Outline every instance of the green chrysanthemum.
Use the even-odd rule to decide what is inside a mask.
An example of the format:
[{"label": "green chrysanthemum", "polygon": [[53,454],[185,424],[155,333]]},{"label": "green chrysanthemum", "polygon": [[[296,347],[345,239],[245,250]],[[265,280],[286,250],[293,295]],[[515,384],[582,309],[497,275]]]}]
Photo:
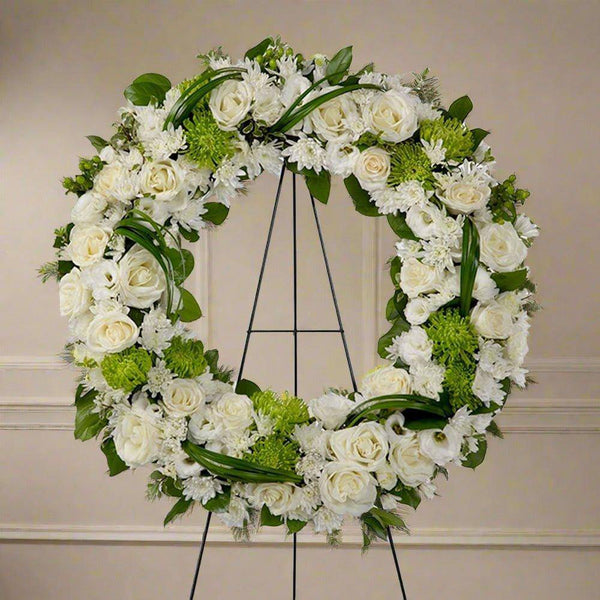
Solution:
[{"label": "green chrysanthemum", "polygon": [[226,159],[232,156],[235,152],[234,142],[236,138],[235,133],[221,130],[209,110],[196,110],[192,117],[183,123],[188,147],[187,155],[202,168],[216,168]]},{"label": "green chrysanthemum", "polygon": [[481,401],[474,396],[472,389],[476,368],[476,363],[474,355],[478,348],[478,337],[471,322],[469,317],[462,317],[457,309],[449,309],[432,314],[428,322],[424,327],[433,344],[432,354],[434,359],[446,367],[444,383],[444,388],[448,391],[451,404],[455,410],[465,405],[473,409],[481,405]]},{"label": "green chrysanthemum", "polygon": [[298,450],[299,446],[295,443],[284,438],[277,434],[273,434],[257,442],[252,449],[252,452],[244,457],[248,460],[259,465],[272,468],[293,471],[298,460]]},{"label": "green chrysanthemum", "polygon": [[202,342],[198,340],[185,340],[180,337],[175,337],[168,348],[164,350],[163,355],[167,367],[181,378],[191,378],[196,377],[205,372],[208,367],[207,361],[204,355],[204,350]]},{"label": "green chrysanthemum", "polygon": [[446,152],[445,156],[446,160],[460,161],[471,154],[473,147],[473,137],[469,129],[459,119],[442,117],[435,120],[426,120],[421,123],[420,130],[421,139],[431,143],[441,140],[444,148]]},{"label": "green chrysanthemum", "polygon": [[152,362],[150,354],[145,349],[132,347],[116,354],[109,354],[102,360],[101,367],[102,373],[109,386],[115,389],[121,389],[126,392],[130,392],[138,386],[146,382],[148,372],[152,366]]},{"label": "green chrysanthemum", "polygon": [[412,142],[399,144],[395,147],[391,156],[391,161],[390,174],[388,178],[388,184],[392,186],[396,186],[406,181],[415,180],[425,184],[431,182],[433,175],[430,160],[422,147]]},{"label": "green chrysanthemum", "polygon": [[296,424],[300,424],[309,420],[309,414],[307,406],[300,398],[293,396],[286,392],[279,396],[271,390],[267,390],[253,395],[252,400],[256,411],[261,414],[268,416],[273,420],[276,431],[287,433],[291,432]]}]

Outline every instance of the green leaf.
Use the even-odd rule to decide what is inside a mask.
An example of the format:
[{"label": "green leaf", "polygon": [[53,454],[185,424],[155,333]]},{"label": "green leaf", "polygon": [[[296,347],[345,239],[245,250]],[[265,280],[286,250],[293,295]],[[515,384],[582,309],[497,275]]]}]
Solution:
[{"label": "green leaf", "polygon": [[157,74],[149,73],[136,78],[125,90],[123,95],[135,105],[140,106],[145,106],[154,101],[159,104],[163,102],[167,91],[170,89],[171,85],[167,78]]},{"label": "green leaf", "polygon": [[362,522],[371,533],[377,537],[383,540],[387,540],[387,530],[385,526],[374,516],[368,513],[361,517]]},{"label": "green leaf", "polygon": [[398,278],[401,270],[402,263],[401,259],[396,255],[390,262],[390,277],[393,284],[395,288],[399,289],[399,282]]},{"label": "green leaf", "polygon": [[235,394],[245,395],[251,398],[255,393],[262,392],[259,386],[253,382],[247,379],[242,379],[237,382],[235,390]]},{"label": "green leaf", "polygon": [[305,521],[289,519],[285,522],[289,533],[294,534],[292,533],[297,533],[303,529],[307,524]]},{"label": "green leaf", "polygon": [[473,108],[473,104],[469,96],[466,95],[459,98],[452,103],[447,111],[448,115],[461,121],[464,121],[469,114]]},{"label": "green leaf", "polygon": [[488,427],[487,426],[487,430],[492,436],[497,437],[503,439],[504,435],[497,423],[495,421],[491,421]]},{"label": "green leaf", "polygon": [[194,258],[191,252],[186,249],[179,249],[170,247],[166,249],[165,254],[171,263],[173,270],[173,282],[178,286],[184,282],[191,273],[194,267]]},{"label": "green leaf", "polygon": [[193,243],[198,241],[199,239],[199,233],[195,230],[188,230],[180,226],[179,231],[182,237],[188,241]]},{"label": "green leaf", "polygon": [[105,147],[109,144],[106,140],[99,136],[93,135],[88,135],[90,136],[86,136],[86,137],[97,151],[99,152]]},{"label": "green leaf", "polygon": [[329,198],[331,185],[331,180],[330,173],[324,169],[318,174],[305,176],[305,180],[310,193],[312,196],[324,204],[327,204]]},{"label": "green leaf", "polygon": [[82,384],[77,389],[75,401],[76,411],[75,420],[74,437],[82,441],[88,440],[98,435],[106,425],[107,421],[101,418],[98,412],[94,412],[96,406],[94,402],[97,392],[92,390],[85,393]]},{"label": "green leaf", "polygon": [[470,310],[473,290],[479,262],[479,236],[476,226],[471,220],[467,218],[464,223],[463,228],[461,265],[460,276],[460,314],[464,317],[468,315]]},{"label": "green leaf", "polygon": [[283,521],[281,517],[272,514],[267,506],[263,505],[261,512],[260,519],[261,525],[268,526],[279,526],[283,524]]},{"label": "green leaf", "polygon": [[485,137],[491,133],[486,130],[479,128],[475,128],[471,130],[472,140],[473,138],[473,144],[472,148],[473,152],[476,151],[479,146]]},{"label": "green leaf", "polygon": [[222,512],[226,510],[230,501],[231,491],[228,487],[225,492],[222,493],[207,501],[203,506],[207,510],[211,512]]},{"label": "green leaf", "polygon": [[357,179],[354,175],[351,175],[344,180],[345,186],[354,203],[355,210],[361,214],[366,216],[375,217],[381,216],[375,204],[371,202],[369,194],[361,187]]},{"label": "green leaf", "polygon": [[221,203],[215,202],[211,202],[204,204],[204,208],[208,211],[202,215],[202,219],[209,222],[213,223],[215,225],[219,225],[223,223],[227,217],[229,212],[229,207],[228,207]]},{"label": "green leaf", "polygon": [[348,46],[338,51],[327,65],[326,70],[327,81],[331,85],[336,85],[341,81],[344,75],[348,70],[352,61],[352,46]]},{"label": "green leaf", "polygon": [[265,52],[270,45],[274,44],[273,38],[267,37],[256,45],[250,49],[245,53],[245,58],[252,60],[261,55]]},{"label": "green leaf", "polygon": [[399,502],[406,505],[411,507],[416,510],[421,502],[421,497],[417,489],[403,485],[402,482],[389,492],[397,498]]},{"label": "green leaf", "polygon": [[181,321],[186,322],[191,322],[197,320],[202,316],[202,312],[198,303],[192,294],[184,288],[179,288],[181,301],[181,306],[178,311],[178,314]]},{"label": "green leaf", "polygon": [[404,216],[400,213],[396,215],[394,214],[388,214],[387,217],[388,222],[392,230],[401,238],[413,240],[418,240],[418,239],[407,224]]},{"label": "green leaf", "polygon": [[404,424],[404,427],[409,430],[418,431],[430,429],[442,429],[448,424],[446,419],[419,418],[418,420],[413,420]]},{"label": "green leaf", "polygon": [[478,447],[476,451],[468,454],[462,462],[462,465],[468,468],[474,469],[482,463],[485,457],[487,449],[487,441],[483,439],[479,441]]},{"label": "green leaf", "polygon": [[510,272],[501,272],[493,273],[491,276],[501,292],[518,290],[526,287],[528,280],[528,269],[524,268],[519,270]]},{"label": "green leaf", "polygon": [[[390,511],[377,507],[373,507],[369,512],[369,514],[376,518],[384,527],[393,527],[399,529],[407,530],[406,525],[403,519],[398,515]],[[387,531],[386,536],[387,538]]]},{"label": "green leaf", "polygon": [[182,497],[177,501],[171,509],[166,516],[164,520],[164,527],[171,522],[177,517],[186,513],[192,504],[192,499],[188,500]]},{"label": "green leaf", "polygon": [[395,320],[392,326],[378,341],[378,353],[380,357],[387,359],[388,352],[387,354],[386,348],[391,345],[393,338],[410,329],[409,323],[400,316]]},{"label": "green leaf", "polygon": [[129,468],[117,453],[114,441],[112,437],[110,437],[105,439],[101,445],[101,450],[106,456],[110,477],[115,476]]}]

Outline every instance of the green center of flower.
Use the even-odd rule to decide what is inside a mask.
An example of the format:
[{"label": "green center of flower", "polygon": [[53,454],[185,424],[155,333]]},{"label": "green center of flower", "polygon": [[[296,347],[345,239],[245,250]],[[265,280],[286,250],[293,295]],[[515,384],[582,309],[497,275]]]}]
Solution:
[{"label": "green center of flower", "polygon": [[232,156],[235,152],[234,144],[236,137],[234,133],[220,129],[210,111],[205,109],[195,111],[191,119],[186,120],[183,125],[188,146],[187,156],[202,168],[215,169],[226,159]]},{"label": "green center of flower", "polygon": [[309,413],[306,405],[303,400],[286,392],[279,395],[270,390],[266,390],[252,395],[252,400],[256,411],[260,414],[269,417],[273,421],[275,430],[282,433],[291,433],[295,425],[307,422],[309,419]]},{"label": "green center of flower", "polygon": [[102,373],[109,386],[115,389],[121,389],[126,392],[130,392],[147,381],[148,372],[152,366],[152,360],[150,354],[144,349],[137,347],[131,347],[119,353],[106,355],[101,364]]},{"label": "green center of flower", "polygon": [[202,342],[198,340],[185,340],[180,337],[175,337],[168,348],[164,350],[164,359],[167,367],[181,378],[191,378],[196,377],[205,372],[208,366],[205,356]]},{"label": "green center of flower", "polygon": [[411,142],[399,144],[394,147],[391,159],[390,174],[388,178],[388,184],[391,186],[396,186],[404,182],[414,180],[418,181],[424,184],[430,183],[432,179],[432,170],[429,158],[421,146]]},{"label": "green center of flower", "polygon": [[421,139],[431,143],[441,140],[444,148],[446,152],[445,156],[446,160],[451,160],[460,161],[471,154],[473,147],[473,137],[469,129],[460,120],[453,118],[441,118],[434,120],[426,120],[421,123],[420,132]]}]

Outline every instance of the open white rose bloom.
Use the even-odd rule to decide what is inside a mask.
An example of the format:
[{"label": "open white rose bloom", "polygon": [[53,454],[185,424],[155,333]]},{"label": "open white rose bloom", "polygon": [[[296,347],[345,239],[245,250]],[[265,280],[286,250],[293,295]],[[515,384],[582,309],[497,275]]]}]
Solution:
[{"label": "open white rose bloom", "polygon": [[[336,540],[346,519],[361,519],[366,544],[392,527],[406,528],[398,510],[434,496],[436,478],[452,464],[475,468],[485,459],[487,434],[501,435],[495,419],[513,385],[526,386],[525,354],[534,287],[524,260],[538,228],[518,211],[529,193],[516,187],[514,175],[501,182],[493,174],[494,159],[483,141],[488,132],[464,124],[473,104],[466,95],[443,109],[433,80],[426,72],[406,79],[377,72],[370,66],[351,73],[351,47],[330,58],[306,59],[278,39],[267,38],[236,62],[219,51],[205,55],[201,72],[174,87],[164,75],[144,74],[127,87],[115,132],[109,139],[89,136],[98,154],[80,162],[80,173],[64,180],[65,189],[76,196],[71,223],[56,230],[57,260],[41,267],[42,276],[60,280],[60,313],[69,320],[68,356],[82,371],[77,391],[75,436],[84,441],[98,436],[112,476],[130,468],[151,467],[149,497],[170,496],[176,501],[165,523],[198,504],[217,514],[241,536],[264,524],[296,532],[308,525]],[[185,286],[195,261],[181,241],[196,242],[200,230],[222,224],[235,200],[263,170],[279,176],[287,168],[305,179],[312,196],[327,204],[332,174],[342,176],[355,209],[367,218],[386,219],[398,238],[389,268],[394,291],[384,311],[391,328],[378,341],[382,363],[364,376],[357,389],[325,388],[321,397],[306,400],[243,380],[234,383],[234,374],[220,365],[217,350],[207,350],[184,325],[201,317],[200,307]]]}]

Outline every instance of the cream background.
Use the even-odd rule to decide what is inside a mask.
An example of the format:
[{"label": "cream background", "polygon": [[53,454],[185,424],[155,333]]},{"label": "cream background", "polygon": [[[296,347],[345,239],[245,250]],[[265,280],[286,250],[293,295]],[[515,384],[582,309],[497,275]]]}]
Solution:
[{"label": "cream background", "polygon": [[[2,274],[0,302],[0,597],[7,599],[187,598],[202,522],[201,512],[164,531],[160,525],[168,505],[144,502],[145,473],[127,473],[111,481],[104,474],[104,458],[93,443],[81,444],[71,434],[73,376],[56,358],[65,336],[65,323],[58,317],[56,286],[41,286],[34,276],[35,268],[49,258],[53,228],[67,221],[72,200],[64,197],[59,180],[76,169],[76,156],[91,154],[85,134],[107,135],[124,88],[135,76],[147,71],[164,72],[175,82],[195,71],[195,54],[219,44],[236,56],[267,35],[279,33],[303,53],[327,52],[354,42],[356,67],[373,60],[382,71],[398,72],[431,68],[440,76],[446,101],[468,92],[476,104],[470,123],[492,129],[491,141],[503,175],[517,170],[522,184],[532,190],[527,210],[544,230],[529,259],[545,310],[535,318],[530,364],[539,384],[512,398],[502,420],[506,441],[492,443],[486,463],[475,473],[454,468],[439,497],[408,518],[414,535],[396,537],[410,600],[459,599],[596,599],[600,544],[598,456],[600,449],[600,353],[598,347],[597,127],[600,3],[555,1],[361,2],[244,1],[240,2],[45,2],[0,1],[1,160]],[[197,244],[196,290],[211,321],[199,325],[228,363],[238,365],[275,184],[274,178],[265,175],[234,207],[227,226]],[[389,291],[383,264],[392,251],[390,236],[372,220],[357,216],[338,181],[329,206],[319,208],[356,372],[372,367],[380,314]],[[198,598],[276,598],[290,594],[291,545],[270,529],[250,547],[234,545],[222,527],[213,527],[197,594]],[[299,598],[399,598],[390,552],[384,545],[361,558],[355,532],[347,532],[348,544],[333,552],[313,537],[301,538]],[[300,196],[301,327],[330,327],[335,325],[306,196]],[[290,294],[289,193],[286,189],[256,326],[288,327]],[[301,394],[317,393],[324,385],[348,384],[340,344],[326,335],[301,339]],[[290,387],[291,340],[254,338],[245,374],[259,382]]]}]

